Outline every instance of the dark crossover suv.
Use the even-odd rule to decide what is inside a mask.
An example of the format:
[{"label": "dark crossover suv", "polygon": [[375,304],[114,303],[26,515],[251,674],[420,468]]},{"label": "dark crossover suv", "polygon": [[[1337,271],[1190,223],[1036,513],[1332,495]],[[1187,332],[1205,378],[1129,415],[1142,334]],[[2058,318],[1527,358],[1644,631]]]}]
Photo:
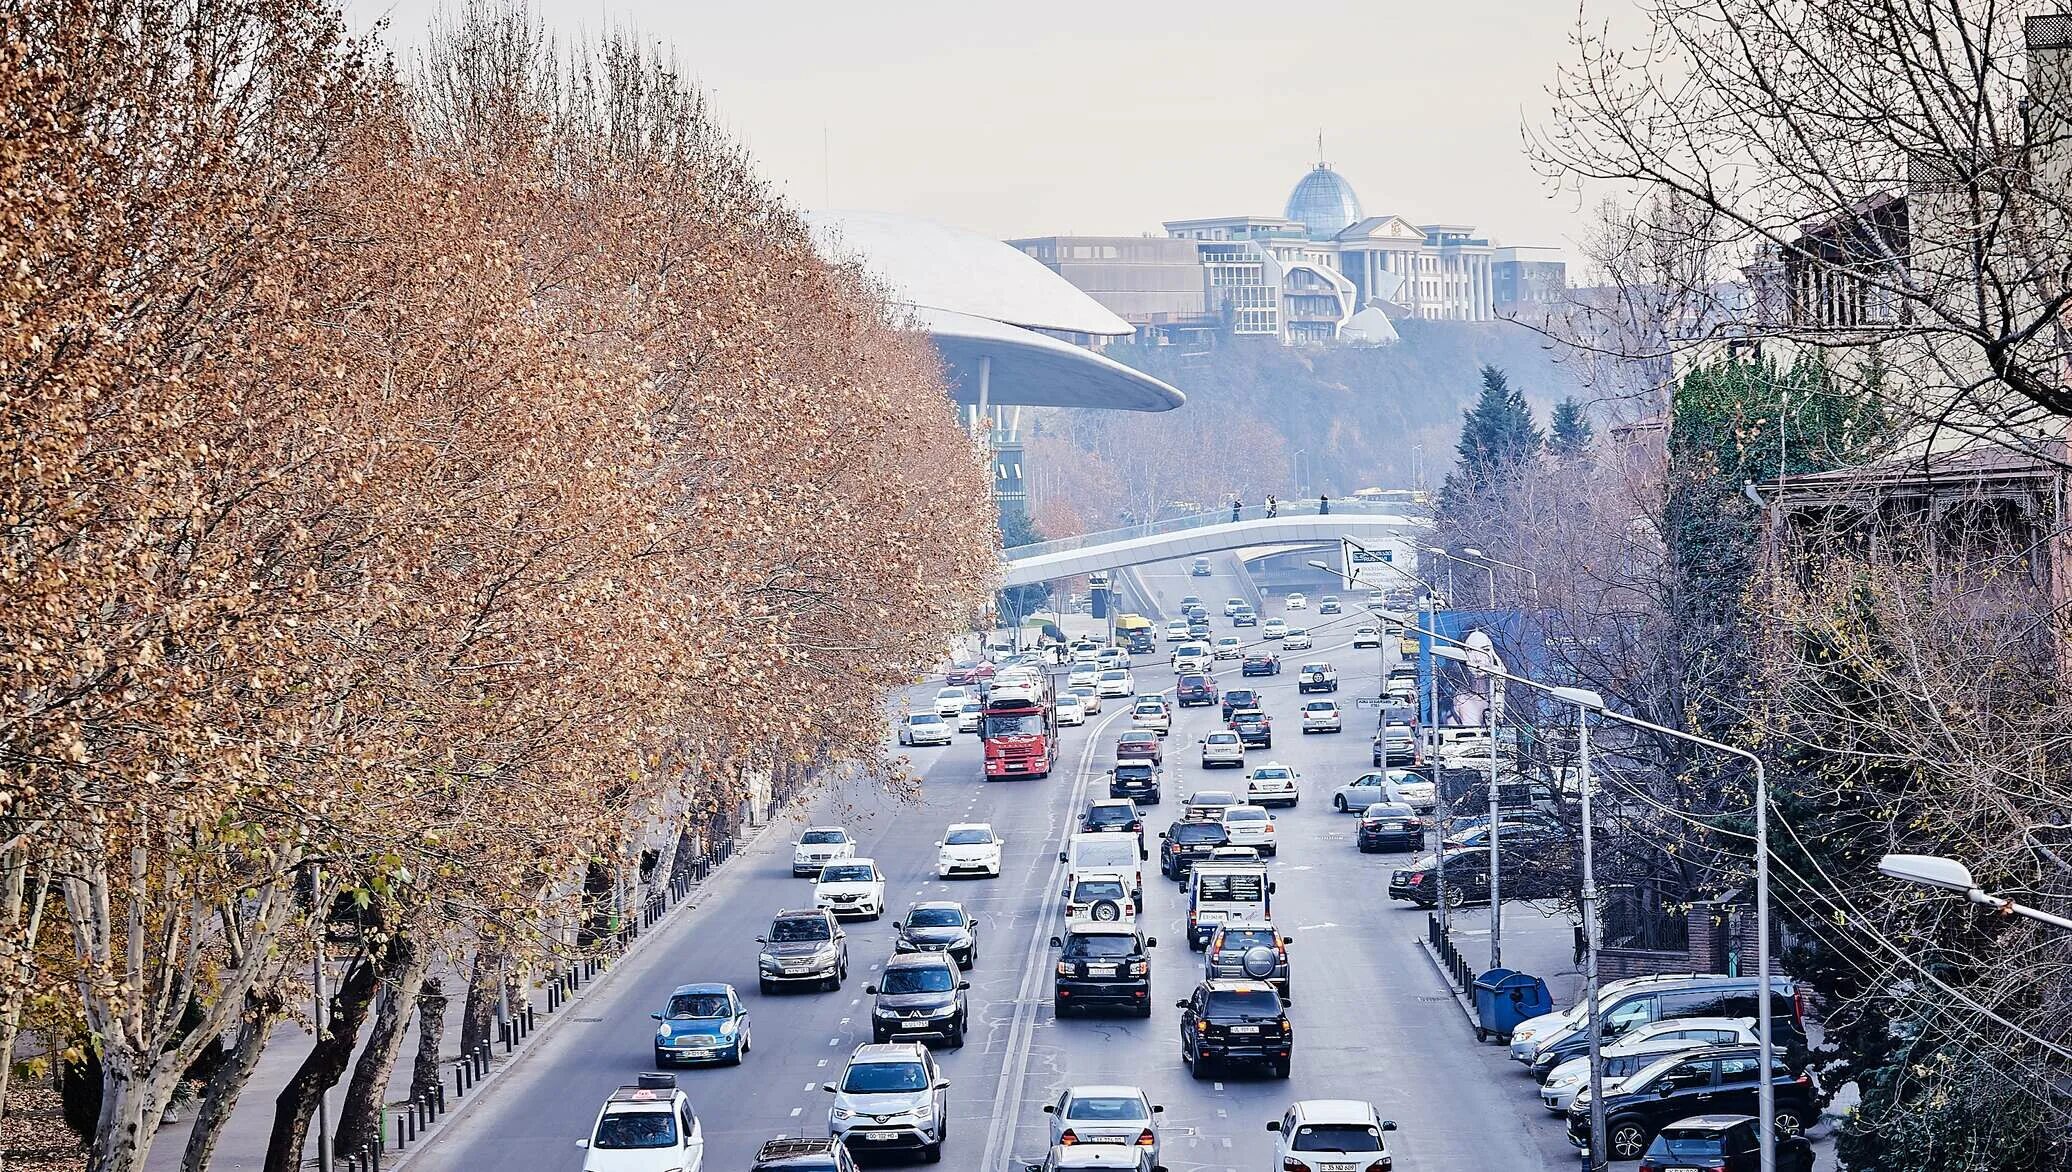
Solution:
[{"label": "dark crossover suv", "polygon": [[1214,1064],[1257,1063],[1269,1067],[1277,1078],[1288,1078],[1292,1068],[1293,1030],[1279,995],[1269,983],[1252,980],[1204,980],[1187,999],[1179,1001],[1181,1055],[1196,1080],[1207,1078]]},{"label": "dark crossover suv", "polygon": [[[1501,857],[1503,895],[1507,898],[1533,899],[1557,896],[1570,888],[1570,877],[1566,851],[1556,851],[1552,859],[1527,859],[1507,848]],[[1447,901],[1450,907],[1489,901],[1489,853],[1486,847],[1450,847],[1446,848]],[[1391,873],[1388,892],[1392,899],[1407,900],[1427,909],[1436,906],[1439,898],[1435,857],[1426,855]],[[1505,844],[1508,848],[1512,841],[1506,836]]]},{"label": "dark crossover suv", "polygon": [[1161,873],[1177,882],[1184,882],[1195,863],[1210,858],[1216,849],[1228,843],[1228,834],[1220,821],[1198,820],[1181,820],[1170,824],[1168,830],[1160,834],[1159,860]]},{"label": "dark crossover suv", "polygon": [[1162,774],[1158,765],[1148,760],[1120,761],[1109,773],[1109,797],[1114,798],[1128,798],[1145,805],[1159,805],[1162,794]]},{"label": "dark crossover suv", "polygon": [[1228,689],[1221,696],[1221,716],[1227,722],[1232,719],[1234,713],[1241,710],[1260,708],[1262,698],[1256,689],[1245,687]]},{"label": "dark crossover suv", "polygon": [[[1216,928],[1204,949],[1205,973],[1211,978],[1264,980],[1275,988],[1284,1003],[1292,1003],[1290,970],[1286,947],[1291,938],[1280,936],[1271,923],[1264,921],[1233,921],[1224,922]],[[1272,954],[1274,962],[1271,973],[1262,976],[1263,967],[1258,971],[1248,971],[1247,964],[1253,950],[1262,950],[1260,955]]]},{"label": "dark crossover suv", "polygon": [[[1642,1158],[1653,1139],[1668,1126],[1696,1116],[1721,1113],[1752,1114],[1757,1110],[1759,1091],[1759,1050],[1753,1043],[1707,1048],[1670,1054],[1607,1092],[1604,1104],[1607,1155],[1619,1161]],[[1796,1136],[1819,1118],[1811,1075],[1794,1072],[1780,1057],[1773,1066],[1776,1131],[1781,1136]],[[1586,1094],[1571,1105],[1567,1115],[1569,1141],[1579,1148],[1587,1148],[1591,1121]]]},{"label": "dark crossover suv", "polygon": [[855,1172],[856,1166],[846,1147],[834,1138],[774,1139],[763,1143],[749,1172]]},{"label": "dark crossover suv", "polygon": [[760,990],[767,995],[781,987],[809,983],[836,990],[846,978],[848,963],[845,933],[826,909],[778,911],[766,935],[756,940],[762,946],[759,958]]},{"label": "dark crossover suv", "polygon": [[977,963],[979,948],[979,923],[959,902],[944,900],[918,902],[910,907],[904,918],[895,923],[894,952],[946,952],[960,967],[969,968]]},{"label": "dark crossover suv", "polygon": [[1272,727],[1270,719],[1262,712],[1256,709],[1245,709],[1235,713],[1228,719],[1228,727],[1239,735],[1241,743],[1248,747],[1272,748]]},{"label": "dark crossover suv", "polygon": [[894,1040],[940,1040],[953,1047],[962,1047],[968,1022],[967,983],[961,980],[956,963],[941,952],[897,953],[886,961],[878,983],[864,989],[876,998],[871,1012],[873,1041],[879,1044]]},{"label": "dark crossover suv", "polygon": [[1082,922],[1071,924],[1063,937],[1051,937],[1051,945],[1061,950],[1054,977],[1054,1014],[1060,1018],[1075,1010],[1103,1008],[1126,1009],[1141,1017],[1151,1016],[1149,949],[1155,946],[1155,938],[1143,937],[1134,926],[1110,923]]},{"label": "dark crossover suv", "polygon": [[[1682,1119],[1662,1129],[1648,1148],[1636,1172],[1669,1172],[1673,1169],[1703,1169],[1707,1172],[1760,1172],[1758,1120],[1750,1116],[1706,1115]],[[1810,1143],[1802,1136],[1781,1137],[1776,1146],[1776,1169],[1780,1172],[1812,1172],[1814,1158]]]},{"label": "dark crossover suv", "polygon": [[1176,686],[1176,700],[1179,707],[1213,704],[1219,700],[1217,685],[1213,675],[1189,673],[1179,676]]}]

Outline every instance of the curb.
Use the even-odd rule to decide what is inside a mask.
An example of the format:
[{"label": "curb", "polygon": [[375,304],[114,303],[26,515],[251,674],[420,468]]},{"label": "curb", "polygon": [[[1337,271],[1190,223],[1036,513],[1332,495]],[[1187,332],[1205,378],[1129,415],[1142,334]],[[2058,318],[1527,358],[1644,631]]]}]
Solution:
[{"label": "curb", "polygon": [[1439,957],[1428,941],[1417,936],[1413,941],[1418,950],[1425,955],[1445,987],[1451,999],[1461,1011],[1465,1021],[1471,1030],[1481,1029],[1479,1020],[1468,997],[1453,985],[1451,978]]},{"label": "curb", "polygon": [[491,1097],[497,1084],[539,1050],[537,1043],[554,1033],[560,1024],[574,1015],[564,1011],[583,1005],[599,989],[611,986],[620,972],[654,940],[664,936],[688,912],[704,906],[718,880],[728,877],[733,862],[752,851],[777,820],[774,816],[739,840],[733,852],[713,869],[709,875],[614,957],[604,971],[562,1002],[556,1012],[526,1034],[524,1042],[474,1084],[467,1096],[460,1099],[429,1127],[418,1131],[412,1147],[383,1155],[381,1167],[393,1171],[411,1165],[472,1111],[477,1104]]}]

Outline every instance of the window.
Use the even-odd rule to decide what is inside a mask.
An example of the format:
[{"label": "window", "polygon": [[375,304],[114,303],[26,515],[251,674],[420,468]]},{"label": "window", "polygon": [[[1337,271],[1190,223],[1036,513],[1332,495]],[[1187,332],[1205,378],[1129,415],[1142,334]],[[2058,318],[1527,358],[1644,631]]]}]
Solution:
[{"label": "window", "polygon": [[699,993],[695,994],[682,994],[672,997],[666,1015],[671,1020],[718,1019],[730,1016],[731,1009],[725,994]]},{"label": "window", "polygon": [[1713,1063],[1706,1061],[1679,1064],[1666,1073],[1656,1084],[1658,1088],[1665,1087],[1680,1091],[1706,1087],[1712,1083]]},{"label": "window", "polygon": [[[846,834],[839,830],[809,830],[802,835],[801,844],[837,844],[847,841]],[[939,719],[931,715],[927,718],[932,720]],[[918,715],[916,721],[921,719]]]},{"label": "window", "polygon": [[1097,958],[1127,958],[1139,951],[1136,939],[1133,935],[1111,934],[1074,934],[1066,937],[1064,955],[1074,959]]},{"label": "window", "polygon": [[974,845],[992,843],[993,837],[990,831],[983,829],[964,829],[950,832],[946,838],[946,843],[952,845]]},{"label": "window", "polygon": [[1720,1080],[1724,1084],[1746,1083],[1755,1081],[1759,1063],[1755,1056],[1723,1058],[1719,1063]]},{"label": "window", "polygon": [[1617,1036],[1654,1019],[1654,1003],[1652,998],[1643,997],[1628,1002],[1613,1009],[1611,1013],[1604,1017],[1604,1031],[1607,1036]]},{"label": "window", "polygon": [[886,969],[880,987],[882,993],[895,995],[928,992],[950,992],[956,984],[953,975],[945,965],[893,967]]},{"label": "window", "polygon": [[849,1093],[908,1093],[930,1089],[926,1070],[919,1063],[863,1063],[850,1066],[845,1074],[842,1090]]},{"label": "window", "polygon": [[592,1147],[605,1150],[668,1148],[678,1144],[677,1118],[675,1112],[645,1110],[609,1114],[600,1119]]},{"label": "window", "polygon": [[781,919],[774,922],[769,938],[775,942],[800,942],[823,941],[831,938],[826,922],[820,916],[811,918]]},{"label": "window", "polygon": [[1380,1130],[1372,1125],[1335,1124],[1309,1124],[1296,1129],[1291,1147],[1297,1151],[1336,1152],[1378,1152],[1383,1150]]},{"label": "window", "polygon": [[1142,1101],[1133,1097],[1090,1097],[1073,1100],[1065,1114],[1067,1119],[1104,1122],[1130,1122],[1146,1120],[1149,1115]]},{"label": "window", "polygon": [[1270,988],[1257,988],[1209,991],[1208,1008],[1210,1013],[1218,1015],[1243,1016],[1277,1015],[1281,1007],[1277,994]]},{"label": "window", "polygon": [[911,927],[961,927],[964,923],[963,913],[955,908],[943,907],[913,909],[905,923]]}]

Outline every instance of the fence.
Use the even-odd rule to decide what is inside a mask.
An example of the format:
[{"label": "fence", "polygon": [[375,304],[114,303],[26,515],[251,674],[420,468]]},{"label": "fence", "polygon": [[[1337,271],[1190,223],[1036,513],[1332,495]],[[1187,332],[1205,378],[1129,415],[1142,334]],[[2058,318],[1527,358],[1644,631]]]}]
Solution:
[{"label": "fence", "polygon": [[[383,1110],[378,1143],[354,1152],[338,1152],[337,1167],[343,1172],[379,1172],[384,1159],[402,1155],[421,1140],[432,1126],[491,1073],[499,1047],[507,1060],[536,1032],[542,1011],[528,1000],[496,1023],[496,1036],[453,1059],[451,1096],[444,1081],[405,1102],[388,1104]],[[585,983],[608,971],[612,963],[634,943],[645,929],[652,927],[734,853],[739,839],[731,832],[706,851],[674,869],[670,881],[640,906],[636,914],[599,939],[584,955],[553,975],[545,985],[544,1015],[548,1017],[571,1004]]]},{"label": "fence", "polygon": [[1473,965],[1454,945],[1449,934],[1442,930],[1438,916],[1434,913],[1428,913],[1428,940],[1433,951],[1455,988],[1456,992],[1465,993],[1472,989],[1477,972]]}]

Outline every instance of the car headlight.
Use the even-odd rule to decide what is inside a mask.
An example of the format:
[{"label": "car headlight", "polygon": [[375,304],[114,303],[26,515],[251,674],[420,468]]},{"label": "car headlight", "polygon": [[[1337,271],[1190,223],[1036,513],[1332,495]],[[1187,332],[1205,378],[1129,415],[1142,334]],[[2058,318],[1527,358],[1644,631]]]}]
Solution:
[{"label": "car headlight", "polygon": [[731,1037],[737,1032],[738,1022],[730,1020],[721,1025],[719,1032],[722,1037]]},{"label": "car headlight", "polygon": [[657,1030],[657,1035],[656,1039],[657,1043],[666,1043],[672,1040],[673,1036],[672,1032],[668,1026],[664,1025]]},{"label": "car headlight", "polygon": [[934,1116],[933,1102],[924,1102],[909,1113],[918,1121],[926,1122]]},{"label": "car headlight", "polygon": [[846,1120],[853,1117],[853,1112],[845,1108],[839,1107],[835,1107],[830,1110],[830,1118],[836,1120]]}]

